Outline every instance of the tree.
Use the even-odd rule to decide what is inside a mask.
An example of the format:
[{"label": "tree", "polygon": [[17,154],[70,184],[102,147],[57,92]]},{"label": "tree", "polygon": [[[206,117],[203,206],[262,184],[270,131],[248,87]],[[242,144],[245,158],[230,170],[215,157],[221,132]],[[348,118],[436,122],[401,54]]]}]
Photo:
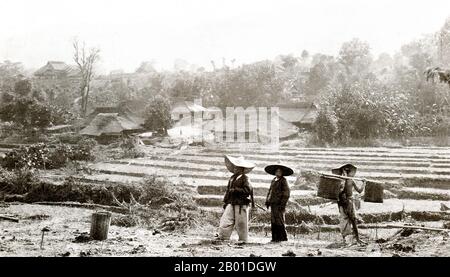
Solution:
[{"label": "tree", "polygon": [[369,140],[374,138],[387,137],[396,138],[415,135],[421,131],[416,128],[416,113],[408,105],[408,95],[394,86],[387,86],[378,82],[365,82],[359,83],[355,82],[350,85],[346,85],[340,88],[333,88],[327,98],[329,111],[332,113],[336,120],[337,131],[336,136],[337,141],[345,143],[351,142],[355,139]]},{"label": "tree", "polygon": [[50,109],[43,104],[34,99],[30,97],[17,97],[12,101],[1,106],[0,109],[0,119],[4,121],[11,122],[18,124],[25,130],[30,130],[34,128],[38,128],[41,129],[49,126],[52,122],[53,117]]},{"label": "tree", "polygon": [[167,130],[172,126],[171,111],[171,107],[170,103],[167,98],[160,95],[156,95],[151,98],[149,103],[146,107],[145,112],[145,118],[144,127],[149,130],[162,131],[163,134],[167,134]]},{"label": "tree", "polygon": [[35,129],[42,129],[54,124],[65,124],[72,119],[70,113],[65,109],[60,109],[53,105],[49,105],[46,101],[46,96],[44,92],[40,90],[33,89],[32,84],[27,79],[17,81],[14,85],[14,93],[10,93],[4,92],[2,95],[2,100],[0,107],[0,120],[8,122],[12,122],[16,124],[18,128],[26,132]]},{"label": "tree", "polygon": [[90,83],[94,76],[94,64],[98,61],[99,57],[100,50],[96,48],[91,48],[90,50],[86,50],[84,41],[81,46],[76,39],[73,43],[74,51],[74,60],[80,72],[81,78],[80,89],[81,109],[81,113],[83,117],[86,115],[88,105],[90,89]]},{"label": "tree", "polygon": [[304,59],[310,58],[309,57],[309,52],[307,50],[303,50],[301,54],[301,58]]},{"label": "tree", "polygon": [[280,55],[279,58],[280,58],[282,67],[286,69],[295,67],[299,62],[299,60],[291,54],[289,55]]},{"label": "tree", "polygon": [[140,66],[136,69],[136,73],[144,73],[142,74],[149,73],[155,73],[156,71],[156,69],[154,67],[154,61],[145,61],[140,64]]},{"label": "tree", "polygon": [[307,79],[305,83],[305,90],[306,94],[312,95],[315,94],[319,94],[321,90],[325,88],[329,83],[332,77],[332,72],[328,69],[326,64],[319,62],[310,68],[310,71],[308,75]]},{"label": "tree", "polygon": [[438,33],[438,46],[439,64],[442,65],[446,65],[450,64],[450,16],[446,21],[444,25]]},{"label": "tree", "polygon": [[147,79],[146,85],[139,92],[141,98],[147,99],[155,95],[161,94],[163,92],[164,88],[163,82],[164,80],[164,76],[160,73],[155,73],[150,75]]},{"label": "tree", "polygon": [[17,80],[20,79],[21,75],[23,75],[24,70],[22,64],[18,62],[12,62],[7,60],[2,63],[0,61],[0,89],[4,92],[12,92],[14,89],[14,85]]},{"label": "tree", "polygon": [[320,109],[314,123],[314,130],[316,134],[319,141],[319,142],[327,144],[331,144],[334,142],[336,133],[337,131],[336,120],[332,114],[326,109]]},{"label": "tree", "polygon": [[3,77],[13,77],[23,74],[23,65],[19,62],[12,62],[8,60],[6,60],[2,63],[0,63],[0,76]]},{"label": "tree", "polygon": [[343,43],[340,50],[339,55],[339,61],[345,68],[347,76],[350,80],[355,80],[357,81],[365,77],[369,70],[369,67],[372,61],[372,57],[370,51],[370,47],[368,43],[359,40],[356,38],[348,42]]},{"label": "tree", "polygon": [[31,82],[29,80],[25,79],[23,80],[17,81],[14,86],[14,93],[20,96],[26,96],[30,95],[32,88]]},{"label": "tree", "polygon": [[243,107],[272,106],[276,104],[280,101],[281,93],[283,90],[283,82],[277,77],[275,65],[268,61],[264,61],[246,65],[244,65],[236,69],[230,70],[226,70],[217,74],[213,81],[213,90],[218,99],[218,106],[223,108],[237,106]]},{"label": "tree", "polygon": [[[447,84],[450,88],[450,69],[442,69],[438,67],[433,67],[435,68],[428,68],[425,72],[426,77],[427,81],[430,81],[434,83],[436,79],[440,81],[439,82]],[[442,110],[446,113],[447,113],[450,106],[450,93],[448,91],[444,92],[440,95],[442,99],[441,103],[443,107],[442,106]]]}]

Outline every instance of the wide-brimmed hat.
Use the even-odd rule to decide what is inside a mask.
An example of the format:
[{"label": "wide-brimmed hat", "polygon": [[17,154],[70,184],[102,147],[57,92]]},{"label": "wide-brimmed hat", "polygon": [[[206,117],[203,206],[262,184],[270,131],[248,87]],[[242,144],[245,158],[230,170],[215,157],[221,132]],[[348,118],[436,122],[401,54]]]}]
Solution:
[{"label": "wide-brimmed hat", "polygon": [[283,173],[283,176],[289,176],[293,174],[294,173],[292,169],[286,166],[277,164],[272,165],[266,166],[264,170],[269,174],[274,175],[277,169],[281,169]]},{"label": "wide-brimmed hat", "polygon": [[225,164],[227,168],[230,172],[235,173],[234,169],[237,167],[242,167],[244,170],[244,174],[246,174],[250,172],[256,165],[253,163],[244,159],[245,158],[241,156],[237,158],[236,158],[226,155],[225,156]]},{"label": "wide-brimmed hat", "polygon": [[332,169],[332,173],[336,175],[342,175],[344,167],[345,168],[349,168],[350,170],[349,174],[348,172],[349,177],[354,177],[357,171],[357,167],[351,164],[345,164],[338,168]]}]

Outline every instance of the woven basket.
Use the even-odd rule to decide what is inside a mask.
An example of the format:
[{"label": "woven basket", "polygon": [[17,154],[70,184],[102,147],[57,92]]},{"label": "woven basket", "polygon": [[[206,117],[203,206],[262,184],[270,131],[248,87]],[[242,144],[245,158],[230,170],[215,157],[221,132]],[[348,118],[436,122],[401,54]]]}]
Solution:
[{"label": "woven basket", "polygon": [[364,197],[364,201],[367,202],[379,203],[383,203],[383,199],[384,191],[383,184],[379,182],[369,181],[367,181],[365,188]]},{"label": "woven basket", "polygon": [[338,196],[341,184],[342,184],[343,180],[339,178],[323,176],[321,176],[319,182],[317,196],[328,199],[334,200],[338,200]]}]

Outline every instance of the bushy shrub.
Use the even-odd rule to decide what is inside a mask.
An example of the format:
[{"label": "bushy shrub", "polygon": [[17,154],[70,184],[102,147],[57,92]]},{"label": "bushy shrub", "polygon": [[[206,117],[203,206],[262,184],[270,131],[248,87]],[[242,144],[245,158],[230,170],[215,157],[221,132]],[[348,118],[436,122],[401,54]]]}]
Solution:
[{"label": "bushy shrub", "polygon": [[4,193],[13,194],[23,194],[28,192],[31,186],[32,186],[40,181],[37,175],[34,170],[28,168],[24,168],[16,170],[11,171],[0,168],[0,191]]},{"label": "bushy shrub", "polygon": [[171,107],[170,103],[168,99],[160,95],[156,95],[151,98],[148,104],[145,109],[145,122],[144,124],[145,128],[149,130],[160,131],[165,134],[172,125],[171,111]]},{"label": "bushy shrub", "polygon": [[69,158],[70,160],[79,161],[90,161],[95,159],[93,152],[95,147],[97,146],[97,142],[93,139],[91,138],[87,138],[83,137],[83,138],[79,140],[76,144],[71,146],[70,149]]},{"label": "bushy shrub", "polygon": [[75,145],[57,144],[49,145],[41,143],[27,146],[22,146],[7,153],[2,160],[2,166],[9,169],[15,169],[27,167],[29,168],[46,169],[54,169],[64,167],[69,160],[76,161],[88,161],[94,158],[92,151],[94,144],[89,140],[81,141]]},{"label": "bushy shrub", "polygon": [[56,136],[57,141],[61,143],[72,144],[76,144],[80,142],[80,141],[84,139],[84,136],[79,134],[73,133],[64,133]]},{"label": "bushy shrub", "polygon": [[135,199],[141,204],[156,208],[163,206],[169,206],[173,209],[179,209],[183,208],[188,209],[195,209],[196,207],[194,200],[192,196],[192,191],[187,191],[191,189],[181,185],[179,187],[163,177],[151,176],[147,177],[137,185],[135,187],[139,188],[139,195]]},{"label": "bushy shrub", "polygon": [[317,117],[315,124],[315,133],[320,142],[342,144],[346,145],[357,142],[370,142],[380,138],[386,138],[399,139],[414,136],[436,136],[445,137],[448,133],[446,124],[447,120],[443,117],[442,112],[437,105],[429,108],[427,113],[419,113],[408,97],[408,91],[404,91],[394,86],[386,86],[376,82],[364,81],[330,88],[322,104],[323,106]]},{"label": "bushy shrub", "polygon": [[346,141],[350,139],[368,139],[376,137],[384,133],[386,110],[384,97],[368,85],[353,84],[353,85],[337,89],[331,96],[330,100],[333,112],[336,117],[338,129],[336,134],[338,139],[342,141]]},{"label": "bushy shrub", "polygon": [[116,183],[112,184],[96,185],[83,183],[72,177],[68,177],[62,184],[56,184],[44,181],[39,179],[33,170],[26,169],[10,171],[2,169],[0,172],[0,191],[9,194],[19,194],[24,195],[24,202],[37,202],[41,201],[62,202],[67,201],[85,203],[91,203],[116,206],[120,203],[127,203],[126,206],[135,201],[146,207],[155,208],[165,207],[167,209],[172,211],[191,210],[197,209],[193,197],[194,191],[184,186],[176,186],[164,178],[152,176],[139,183],[133,185]]},{"label": "bushy shrub", "polygon": [[332,113],[325,109],[321,109],[318,113],[317,117],[314,123],[314,130],[316,134],[318,141],[322,143],[330,144],[334,142],[337,130],[336,121],[336,119]]},{"label": "bushy shrub", "polygon": [[436,122],[432,129],[433,134],[434,134],[439,137],[447,137],[447,139],[450,135],[450,123],[448,120],[450,119],[446,119],[442,118]]},{"label": "bushy shrub", "polygon": [[144,156],[144,152],[140,149],[139,145],[136,139],[131,137],[132,138],[126,138],[121,141],[119,145],[119,146],[123,153],[122,158],[137,158],[142,157]]},{"label": "bushy shrub", "polygon": [[62,184],[57,184],[41,181],[35,182],[28,186],[24,200],[27,202],[37,202],[41,201],[58,202],[69,202],[92,203],[104,205],[116,205],[113,195],[120,201],[129,202],[132,194],[137,199],[141,193],[141,188],[138,186],[131,186],[124,184],[112,184],[98,185],[86,184],[78,181],[73,178],[69,177]]},{"label": "bushy shrub", "polygon": [[23,127],[27,130],[34,128],[39,128],[39,129],[47,127],[52,124],[53,117],[52,112],[45,104],[39,102],[32,98],[28,97],[16,97],[13,101],[0,105],[0,117],[3,121],[12,122],[16,123]]}]

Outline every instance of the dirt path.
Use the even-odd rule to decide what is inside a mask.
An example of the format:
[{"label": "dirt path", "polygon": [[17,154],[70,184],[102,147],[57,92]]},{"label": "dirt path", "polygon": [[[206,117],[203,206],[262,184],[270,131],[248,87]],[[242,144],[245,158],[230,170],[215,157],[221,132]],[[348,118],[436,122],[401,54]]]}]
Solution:
[{"label": "dirt path", "polygon": [[[410,256],[450,256],[450,245],[445,234],[422,232],[404,239],[397,244],[403,245],[405,240],[413,240],[407,245],[414,244],[414,252],[409,248],[371,242],[365,247],[355,246],[343,246],[337,233],[323,233],[319,240],[316,234],[298,236],[285,243],[277,244],[270,243],[270,238],[261,233],[257,234],[252,233],[250,242],[245,245],[238,245],[234,236],[232,241],[224,242],[218,242],[210,238],[215,231],[214,226],[208,226],[201,229],[191,230],[184,234],[172,233],[164,233],[154,234],[153,230],[136,227],[130,228],[111,226],[109,240],[101,242],[94,241],[82,242],[75,242],[76,237],[83,238],[89,230],[91,210],[86,209],[22,204],[15,204],[0,208],[0,213],[14,215],[20,218],[20,223],[0,220],[0,256],[240,256],[247,257],[252,255],[259,256],[281,256],[290,250],[297,256],[391,256],[395,255]],[[45,234],[43,249],[40,249],[41,229],[48,226],[51,231]],[[379,232],[379,237],[389,237],[396,230],[383,230]],[[367,230],[362,230],[363,236],[370,237]]]}]

